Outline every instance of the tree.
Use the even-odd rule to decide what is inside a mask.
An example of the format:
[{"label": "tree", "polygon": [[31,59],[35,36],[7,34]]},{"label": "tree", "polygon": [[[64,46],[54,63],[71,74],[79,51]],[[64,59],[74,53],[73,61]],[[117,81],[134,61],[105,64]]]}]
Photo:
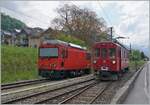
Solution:
[{"label": "tree", "polygon": [[138,66],[138,61],[142,60],[141,59],[141,54],[139,50],[132,50],[131,54],[130,55],[130,60],[134,61],[136,70],[138,69],[137,66],[138,68],[137,64]]},{"label": "tree", "polygon": [[86,42],[87,45],[91,45],[95,40],[96,39],[100,41],[100,38],[102,31],[104,36],[107,33],[102,30],[106,29],[106,25],[104,19],[102,18],[98,18],[95,12],[92,11],[86,8],[82,9],[74,5],[69,5],[65,4],[65,5],[57,9],[57,13],[60,15],[53,20],[53,24],[55,25],[55,28],[60,29],[64,31],[69,34],[73,35],[78,38]]},{"label": "tree", "polygon": [[143,51],[141,53],[141,59],[144,59],[145,57],[145,55]]},{"label": "tree", "polygon": [[4,14],[5,13],[1,13],[1,28],[6,31],[13,31],[15,29],[21,29],[27,26],[26,25],[26,24],[22,22],[21,21],[16,19]]},{"label": "tree", "polygon": [[139,50],[133,50],[130,56],[130,60],[137,61],[141,60],[141,54]]}]

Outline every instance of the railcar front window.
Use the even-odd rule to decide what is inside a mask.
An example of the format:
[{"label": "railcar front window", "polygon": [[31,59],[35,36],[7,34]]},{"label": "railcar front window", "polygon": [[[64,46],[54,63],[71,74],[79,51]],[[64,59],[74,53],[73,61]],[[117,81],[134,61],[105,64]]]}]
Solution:
[{"label": "railcar front window", "polygon": [[39,56],[42,57],[58,57],[58,48],[40,48],[40,50],[39,54],[40,52]]},{"label": "railcar front window", "polygon": [[112,59],[114,59],[116,54],[116,52],[115,48],[110,48],[109,51],[109,57]]},{"label": "railcar front window", "polygon": [[100,50],[101,49],[97,48],[95,50],[95,56],[98,57],[100,56]]},{"label": "railcar front window", "polygon": [[102,58],[106,58],[107,56],[107,49],[106,48],[102,48],[101,52],[101,56]]}]

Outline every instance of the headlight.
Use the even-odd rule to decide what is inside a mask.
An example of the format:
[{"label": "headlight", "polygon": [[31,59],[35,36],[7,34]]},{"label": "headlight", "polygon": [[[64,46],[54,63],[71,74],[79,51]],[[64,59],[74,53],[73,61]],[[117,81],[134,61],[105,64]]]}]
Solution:
[{"label": "headlight", "polygon": [[113,64],[117,63],[115,62],[117,61],[112,61]]},{"label": "headlight", "polygon": [[93,62],[95,65],[96,61],[96,60],[94,60]]},{"label": "headlight", "polygon": [[53,64],[53,67],[56,67],[56,64]]}]

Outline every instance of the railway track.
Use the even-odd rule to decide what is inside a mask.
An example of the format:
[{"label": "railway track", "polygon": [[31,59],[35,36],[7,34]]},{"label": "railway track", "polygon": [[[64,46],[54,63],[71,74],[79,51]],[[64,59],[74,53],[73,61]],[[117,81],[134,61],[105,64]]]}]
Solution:
[{"label": "railway track", "polygon": [[42,83],[48,81],[48,79],[38,79],[34,80],[30,80],[18,82],[14,83],[4,84],[1,85],[1,90],[10,89],[20,87],[29,85],[34,84]]},{"label": "railway track", "polygon": [[95,82],[95,83],[85,86],[84,87],[75,89],[76,90],[69,91],[65,93],[52,97],[46,99],[41,101],[36,102],[35,104],[91,104],[98,98],[96,97],[100,97],[105,90],[107,90],[107,89],[111,84],[113,82],[100,82],[102,83]]},{"label": "railway track", "polygon": [[85,88],[75,94],[68,98],[67,98],[64,100],[58,103],[61,104],[91,104],[98,98],[96,97],[100,97],[105,90],[107,90],[107,89],[111,84],[111,82],[105,82],[103,83],[99,83],[94,85],[90,87]]},{"label": "railway track", "polygon": [[[5,99],[3,98],[1,102],[4,104],[92,104],[109,103],[115,93],[118,89],[118,88],[122,87],[122,83],[123,84],[127,81],[129,77],[131,77],[134,72],[126,74],[120,79],[122,80],[116,82],[106,81],[97,82],[93,79],[91,78],[87,80],[82,81],[73,83],[69,85],[65,85],[65,87],[61,87],[57,86],[58,87],[57,89],[55,88],[50,90],[46,90],[37,92],[35,92],[26,96],[21,95],[21,97],[19,97],[16,99]],[[74,81],[69,81],[72,82]],[[64,83],[63,84],[64,86]]]},{"label": "railway track", "polygon": [[78,83],[72,85],[57,89],[53,90],[50,90],[49,92],[49,90],[42,92],[31,94],[27,96],[16,98],[18,99],[13,99],[9,100],[8,98],[8,100],[4,102],[2,101],[3,104],[11,104],[9,103],[14,104],[20,104],[18,103],[27,104],[25,103],[30,104],[30,103],[32,104],[45,102],[47,100],[54,99],[61,96],[77,91],[88,86],[90,86],[96,83],[96,81],[92,79],[90,80]]}]

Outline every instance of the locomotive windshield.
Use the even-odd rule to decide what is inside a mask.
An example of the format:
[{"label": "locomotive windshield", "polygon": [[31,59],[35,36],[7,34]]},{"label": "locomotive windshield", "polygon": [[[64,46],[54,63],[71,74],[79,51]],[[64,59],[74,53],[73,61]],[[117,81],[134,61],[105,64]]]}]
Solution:
[{"label": "locomotive windshield", "polygon": [[109,57],[112,59],[114,59],[116,54],[116,52],[115,48],[110,48],[109,51]]},{"label": "locomotive windshield", "polygon": [[40,57],[58,57],[58,48],[40,48]]}]

